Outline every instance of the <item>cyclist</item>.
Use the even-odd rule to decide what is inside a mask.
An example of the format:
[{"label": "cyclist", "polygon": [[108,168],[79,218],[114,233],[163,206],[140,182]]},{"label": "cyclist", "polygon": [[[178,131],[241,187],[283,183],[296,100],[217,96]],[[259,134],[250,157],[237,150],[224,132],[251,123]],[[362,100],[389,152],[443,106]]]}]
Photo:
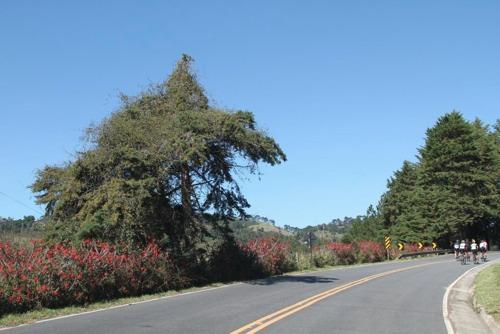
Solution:
[{"label": "cyclist", "polygon": [[486,261],[486,257],[487,247],[488,247],[487,243],[483,238],[479,245],[479,248],[481,252],[481,257],[482,261]]},{"label": "cyclist", "polygon": [[472,239],[472,242],[470,246],[470,249],[473,255],[473,263],[478,263],[477,255],[478,253],[478,245],[474,239]]},{"label": "cyclist", "polygon": [[465,264],[466,257],[466,253],[467,247],[465,240],[462,240],[460,243],[459,247],[460,257],[463,265],[464,264]]},{"label": "cyclist", "polygon": [[458,259],[459,255],[460,240],[456,240],[453,246],[454,248],[455,255],[455,259]]},{"label": "cyclist", "polygon": [[471,256],[470,242],[469,239],[465,239],[465,242],[466,246],[465,251],[467,262],[470,262]]}]

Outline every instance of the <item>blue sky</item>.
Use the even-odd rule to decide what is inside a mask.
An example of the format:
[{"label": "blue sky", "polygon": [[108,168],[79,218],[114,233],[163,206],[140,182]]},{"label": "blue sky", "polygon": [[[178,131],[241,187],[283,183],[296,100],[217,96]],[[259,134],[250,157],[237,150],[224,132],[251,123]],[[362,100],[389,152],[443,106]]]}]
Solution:
[{"label": "blue sky", "polygon": [[80,137],[90,122],[97,122],[117,109],[119,92],[134,95],[148,85],[165,79],[182,53],[194,56],[196,71],[213,104],[220,107],[253,111],[261,127],[274,136],[288,155],[288,162],[277,167],[261,166],[262,176],[242,181],[243,189],[252,206],[249,212],[275,219],[279,225],[303,226],[328,222],[333,218],[363,214],[371,203],[375,204],[385,189],[386,181],[405,159],[413,160],[428,128],[444,113],[458,109],[470,120],[477,117],[491,125],[500,115],[500,2],[494,1],[167,1],[6,1],[0,2],[0,216],[21,217],[28,214],[38,215],[43,209],[34,205],[34,198],[27,186],[33,181],[35,171],[47,164],[59,164],[71,160],[82,145]]}]

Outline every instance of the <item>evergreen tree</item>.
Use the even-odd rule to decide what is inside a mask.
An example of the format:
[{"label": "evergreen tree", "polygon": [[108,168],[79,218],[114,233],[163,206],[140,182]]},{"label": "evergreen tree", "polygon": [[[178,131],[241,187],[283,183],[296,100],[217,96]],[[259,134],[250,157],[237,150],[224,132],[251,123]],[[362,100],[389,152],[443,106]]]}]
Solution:
[{"label": "evergreen tree", "polygon": [[151,88],[137,97],[124,97],[121,109],[98,125],[88,130],[88,138],[91,144],[91,149],[79,153],[76,160],[62,167],[47,167],[39,172],[32,188],[37,195],[38,204],[47,204],[47,216],[50,220],[51,239],[92,238],[143,243],[152,238],[161,239],[169,246],[181,252],[191,251],[206,233],[208,224],[225,229],[216,223],[238,215],[244,215],[249,204],[241,192],[234,177],[235,173],[256,171],[259,161],[274,165],[286,160],[285,154],[271,137],[256,127],[253,114],[245,111],[221,110],[211,107],[191,68],[192,58],[184,55],[166,82]]},{"label": "evergreen tree", "polygon": [[365,215],[356,217],[352,223],[351,227],[346,235],[342,239],[343,242],[349,242],[363,240],[371,240],[381,242],[383,238],[387,231],[384,227],[381,216],[378,209],[377,210],[371,205],[370,205]]},{"label": "evergreen tree", "polygon": [[498,127],[492,132],[478,120],[472,123],[466,121],[460,113],[452,112],[440,117],[435,125],[427,130],[425,144],[419,151],[418,162],[414,164],[406,161],[388,182],[388,191],[382,196],[380,210],[384,224],[391,235],[399,239],[414,242],[420,241],[427,242],[439,240],[446,245],[450,239],[457,237],[466,238],[492,237],[498,234],[499,202],[499,183],[500,175]]},{"label": "evergreen tree", "polygon": [[422,190],[418,183],[419,166],[408,161],[404,161],[402,168],[394,173],[394,175],[388,182],[388,190],[381,199],[381,214],[385,225],[389,230],[389,234],[395,238],[402,241],[413,242],[431,241],[433,237],[427,224],[423,216],[424,213],[422,209],[423,201],[423,197]]},{"label": "evergreen tree", "polygon": [[450,237],[456,235],[467,236],[476,235],[484,230],[483,226],[495,213],[498,202],[498,193],[493,178],[494,170],[498,167],[492,142],[488,138],[486,129],[480,124],[475,126],[465,120],[459,112],[452,112],[441,117],[435,126],[427,131],[426,143],[420,151],[420,162],[422,171],[420,182],[425,194],[425,216],[435,236]]}]

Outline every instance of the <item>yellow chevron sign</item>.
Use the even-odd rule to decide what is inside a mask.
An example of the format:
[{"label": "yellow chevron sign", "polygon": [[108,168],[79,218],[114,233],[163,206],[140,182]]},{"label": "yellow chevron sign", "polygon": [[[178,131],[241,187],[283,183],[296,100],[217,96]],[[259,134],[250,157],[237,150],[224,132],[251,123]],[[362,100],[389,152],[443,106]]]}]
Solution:
[{"label": "yellow chevron sign", "polygon": [[387,235],[384,239],[385,248],[388,249],[392,248],[391,247],[391,238],[388,236]]},{"label": "yellow chevron sign", "polygon": [[437,248],[437,245],[434,241],[432,244],[432,248],[435,249]]},{"label": "yellow chevron sign", "polygon": [[423,244],[420,242],[418,242],[418,248],[419,250],[423,248]]},{"label": "yellow chevron sign", "polygon": [[404,248],[404,244],[402,242],[398,242],[397,244],[398,246],[398,248],[401,252]]}]

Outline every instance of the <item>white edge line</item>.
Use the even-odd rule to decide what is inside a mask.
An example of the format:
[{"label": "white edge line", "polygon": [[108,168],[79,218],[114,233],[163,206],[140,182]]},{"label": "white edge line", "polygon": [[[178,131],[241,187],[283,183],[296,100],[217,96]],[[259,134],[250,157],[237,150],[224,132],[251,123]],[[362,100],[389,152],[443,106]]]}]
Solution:
[{"label": "white edge line", "polygon": [[128,303],[112,306],[94,310],[77,313],[66,315],[45,319],[40,320],[33,322],[10,327],[0,328],[0,331],[3,331],[16,328],[57,320],[68,318],[100,312],[110,310],[126,307],[134,305],[147,303],[156,301],[166,299],[199,293],[225,288],[242,284],[245,282],[236,282],[234,283],[226,284],[222,286],[203,289],[195,291],[191,291],[172,295],[164,296],[151,299]]},{"label": "white edge line", "polygon": [[[480,268],[482,267],[481,265],[472,268],[468,270],[461,275],[452,283],[448,286],[444,295],[442,303],[443,315],[444,321],[448,334],[455,334],[453,327],[449,318],[448,304],[448,300],[449,294],[450,292],[460,279],[461,279],[474,269]],[[495,262],[498,260],[494,260],[491,262]]]}]

